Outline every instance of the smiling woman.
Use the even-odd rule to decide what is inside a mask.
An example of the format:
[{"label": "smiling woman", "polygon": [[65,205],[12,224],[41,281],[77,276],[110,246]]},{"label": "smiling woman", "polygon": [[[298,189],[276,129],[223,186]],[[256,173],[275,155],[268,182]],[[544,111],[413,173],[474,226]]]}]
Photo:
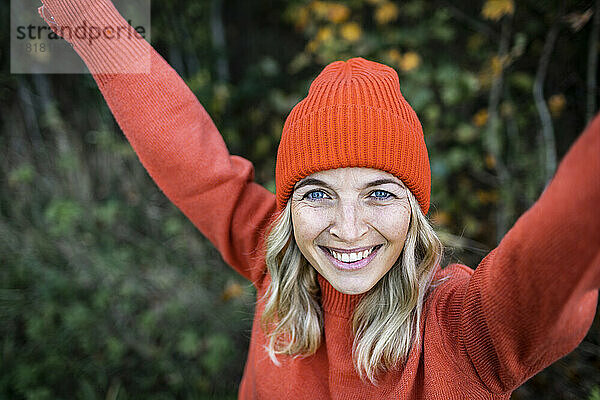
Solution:
[{"label": "smiling woman", "polygon": [[277,160],[277,193],[279,209],[285,208],[267,238],[267,265],[271,279],[264,298],[266,303],[261,324],[269,339],[268,350],[272,360],[277,363],[276,354],[310,356],[320,348],[325,328],[320,303],[354,301],[356,308],[349,312],[352,322],[352,360],[358,375],[374,383],[379,372],[395,369],[407,359],[410,350],[417,342],[423,304],[432,276],[441,256],[442,246],[424,216],[429,206],[430,170],[421,125],[415,113],[400,92],[397,73],[389,67],[359,57],[343,62],[335,62],[327,66],[312,83],[307,97],[295,106],[285,124]]},{"label": "smiling woman", "polygon": [[[441,245],[426,217],[430,204],[430,166],[422,128],[415,112],[401,94],[398,74],[390,67],[360,58],[331,63],[313,80],[306,98],[296,104],[285,121],[276,164],[276,196],[254,182],[251,162],[230,154],[210,117],[175,71],[144,40],[122,40],[71,43],[92,71],[117,71],[93,75],[116,118],[149,173],[165,193],[220,251],[225,261],[256,286],[257,300],[247,363],[239,391],[240,399],[506,399],[527,379],[576,347],[588,330],[594,316],[600,282],[600,213],[593,213],[600,201],[600,118],[596,118],[565,157],[555,177],[537,203],[518,220],[499,245],[473,270],[457,263],[444,268],[440,265]],[[124,22],[109,0],[43,0],[59,27],[80,24],[87,18],[97,27],[104,21]],[[146,59],[150,53],[151,74],[124,74],[126,66]]]}]

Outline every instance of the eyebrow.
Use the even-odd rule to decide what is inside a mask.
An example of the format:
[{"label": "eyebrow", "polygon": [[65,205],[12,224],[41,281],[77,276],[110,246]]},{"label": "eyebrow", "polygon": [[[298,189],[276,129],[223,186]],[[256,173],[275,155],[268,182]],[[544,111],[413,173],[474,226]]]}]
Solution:
[{"label": "eyebrow", "polygon": [[397,181],[390,179],[380,179],[371,182],[366,185],[365,188],[371,187],[373,186],[377,186],[385,184],[394,184],[402,188],[406,187],[405,186]]},{"label": "eyebrow", "polygon": [[[323,181],[315,178],[306,178],[298,183],[294,189],[297,190],[305,186],[312,185],[325,187],[331,189],[330,185]],[[363,187],[365,188],[387,184],[394,184],[402,188],[406,188],[403,184],[391,179],[379,179],[368,183]]]},{"label": "eyebrow", "polygon": [[318,186],[322,186],[327,188],[331,188],[327,183],[321,180],[314,178],[306,178],[298,183],[294,189],[295,190],[297,190],[305,186],[312,185]]}]

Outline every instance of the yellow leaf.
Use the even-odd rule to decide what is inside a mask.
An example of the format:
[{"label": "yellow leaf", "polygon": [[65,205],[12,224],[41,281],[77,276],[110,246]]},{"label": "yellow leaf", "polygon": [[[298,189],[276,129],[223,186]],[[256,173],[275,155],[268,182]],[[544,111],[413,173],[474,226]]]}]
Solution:
[{"label": "yellow leaf", "polygon": [[358,24],[354,22],[350,22],[343,25],[340,32],[342,37],[346,40],[350,42],[354,42],[360,39],[362,32],[361,28]]},{"label": "yellow leaf", "polygon": [[476,194],[480,203],[484,204],[496,203],[498,200],[498,193],[494,191],[489,191],[477,190]]},{"label": "yellow leaf", "polygon": [[386,24],[391,22],[398,18],[399,10],[396,4],[390,2],[386,2],[377,7],[374,17],[378,24]]},{"label": "yellow leaf", "polygon": [[553,117],[559,117],[562,113],[566,105],[566,100],[564,95],[562,94],[556,94],[552,96],[551,96],[548,101],[548,106]]},{"label": "yellow leaf", "polygon": [[493,56],[490,63],[492,74],[495,78],[496,77],[500,75],[503,69],[503,64],[501,58],[497,56]]},{"label": "yellow leaf", "polygon": [[322,18],[326,18],[328,14],[329,10],[329,6],[327,2],[319,1],[313,1],[311,5],[313,11],[315,15]]},{"label": "yellow leaf", "polygon": [[313,53],[317,50],[319,45],[318,41],[317,41],[313,39],[308,42],[306,46],[306,50],[312,53]]},{"label": "yellow leaf", "polygon": [[332,23],[337,24],[341,23],[347,20],[350,14],[350,9],[346,6],[342,4],[334,3],[329,5],[328,14],[328,18]]},{"label": "yellow leaf", "polygon": [[441,211],[437,211],[433,214],[432,219],[433,223],[437,226],[446,226],[450,224],[451,220],[449,213],[439,210]]},{"label": "yellow leaf", "polygon": [[495,169],[497,162],[495,156],[491,154],[487,154],[485,158],[485,164],[488,169]]},{"label": "yellow leaf", "polygon": [[421,58],[416,52],[410,51],[403,55],[400,61],[399,60],[399,65],[400,69],[406,72],[410,71],[418,67],[421,62]]},{"label": "yellow leaf", "polygon": [[484,126],[487,122],[488,118],[488,114],[487,109],[480,109],[473,117],[473,122],[475,126],[480,127]]},{"label": "yellow leaf", "polygon": [[327,27],[322,27],[324,28],[320,28],[316,35],[315,40],[318,42],[323,42],[327,41],[331,39],[333,35],[333,32],[331,28]]},{"label": "yellow leaf", "polygon": [[301,7],[294,15],[295,21],[295,25],[296,29],[301,30],[299,31],[304,30],[308,22],[309,18],[309,10],[305,7]]},{"label": "yellow leaf", "polygon": [[240,297],[244,294],[244,287],[238,283],[236,282],[229,282],[223,291],[222,295],[222,299],[225,301]]},{"label": "yellow leaf", "polygon": [[514,13],[514,4],[513,0],[487,0],[484,4],[482,10],[482,16],[488,19],[496,21],[503,17],[505,15]]},{"label": "yellow leaf", "polygon": [[402,56],[398,50],[396,49],[392,49],[387,52],[387,57],[390,61],[391,63],[395,64],[399,64],[402,58]]},{"label": "yellow leaf", "polygon": [[484,66],[484,69],[480,72],[479,77],[480,85],[485,88],[490,86],[493,81],[498,78],[502,74],[503,70],[511,64],[512,60],[510,55],[497,56],[497,55],[491,58]]}]

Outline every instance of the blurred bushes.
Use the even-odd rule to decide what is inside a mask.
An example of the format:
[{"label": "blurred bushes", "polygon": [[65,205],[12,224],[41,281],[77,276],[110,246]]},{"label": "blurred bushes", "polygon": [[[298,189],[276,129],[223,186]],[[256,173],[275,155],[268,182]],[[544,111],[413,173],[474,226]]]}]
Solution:
[{"label": "blurred bushes", "polygon": [[[186,398],[195,399],[207,394],[234,394],[241,375],[251,318],[252,291],[249,285],[222,266],[218,255],[176,209],[159,193],[131,153],[119,155],[114,146],[95,145],[73,154],[68,165],[56,159],[31,160],[36,166],[22,163],[23,154],[15,149],[8,154],[8,186],[1,197],[0,250],[2,288],[0,292],[0,332],[2,339],[2,360],[0,368],[0,397],[15,399]],[[113,128],[110,140],[124,144]],[[96,182],[95,170],[102,170],[103,182]],[[72,149],[78,146],[67,139],[66,147]],[[46,149],[53,152],[54,144],[46,143]],[[86,185],[90,192],[81,193]],[[231,285],[239,288],[232,293]]]},{"label": "blurred bushes", "polygon": [[[326,63],[359,55],[391,65],[399,71],[401,90],[422,120],[432,167],[432,218],[450,251],[447,258],[474,266],[539,195],[547,182],[553,153],[560,159],[585,125],[591,110],[597,110],[598,87],[587,88],[598,72],[589,68],[599,47],[593,12],[599,1],[517,3],[511,0],[473,2],[360,0],[341,2],[317,1],[208,1],[153,2],[153,45],[183,77],[212,116],[233,153],[254,161],[257,180],[273,191],[276,148],[287,112],[306,94],[309,83]],[[153,185],[118,129],[90,76],[19,76],[0,74],[0,145],[3,151],[0,161],[0,399],[171,399],[234,398],[243,368],[252,317],[253,293],[251,286],[225,267],[216,251]],[[568,399],[599,399],[600,329],[597,317],[590,333],[579,349],[530,381],[513,395],[516,400],[556,397]],[[8,71],[8,53],[0,52],[3,71]],[[536,101],[533,90],[542,86],[542,102]],[[8,27],[8,10],[1,8],[3,20]],[[5,31],[0,38],[7,49],[9,39]],[[546,108],[551,120],[539,118]],[[547,33],[556,30],[554,42]]]}]

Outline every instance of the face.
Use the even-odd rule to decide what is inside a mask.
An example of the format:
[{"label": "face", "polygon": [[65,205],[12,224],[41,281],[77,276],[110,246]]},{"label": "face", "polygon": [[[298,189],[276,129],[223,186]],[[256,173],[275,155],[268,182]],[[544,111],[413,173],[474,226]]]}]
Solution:
[{"label": "face", "polygon": [[341,168],[317,172],[303,179],[296,184],[291,198],[292,220],[295,239],[300,250],[309,263],[338,291],[348,294],[358,294],[367,292],[391,269],[401,254],[410,222],[411,211],[408,196],[408,190],[400,180],[387,172],[368,168]]}]

